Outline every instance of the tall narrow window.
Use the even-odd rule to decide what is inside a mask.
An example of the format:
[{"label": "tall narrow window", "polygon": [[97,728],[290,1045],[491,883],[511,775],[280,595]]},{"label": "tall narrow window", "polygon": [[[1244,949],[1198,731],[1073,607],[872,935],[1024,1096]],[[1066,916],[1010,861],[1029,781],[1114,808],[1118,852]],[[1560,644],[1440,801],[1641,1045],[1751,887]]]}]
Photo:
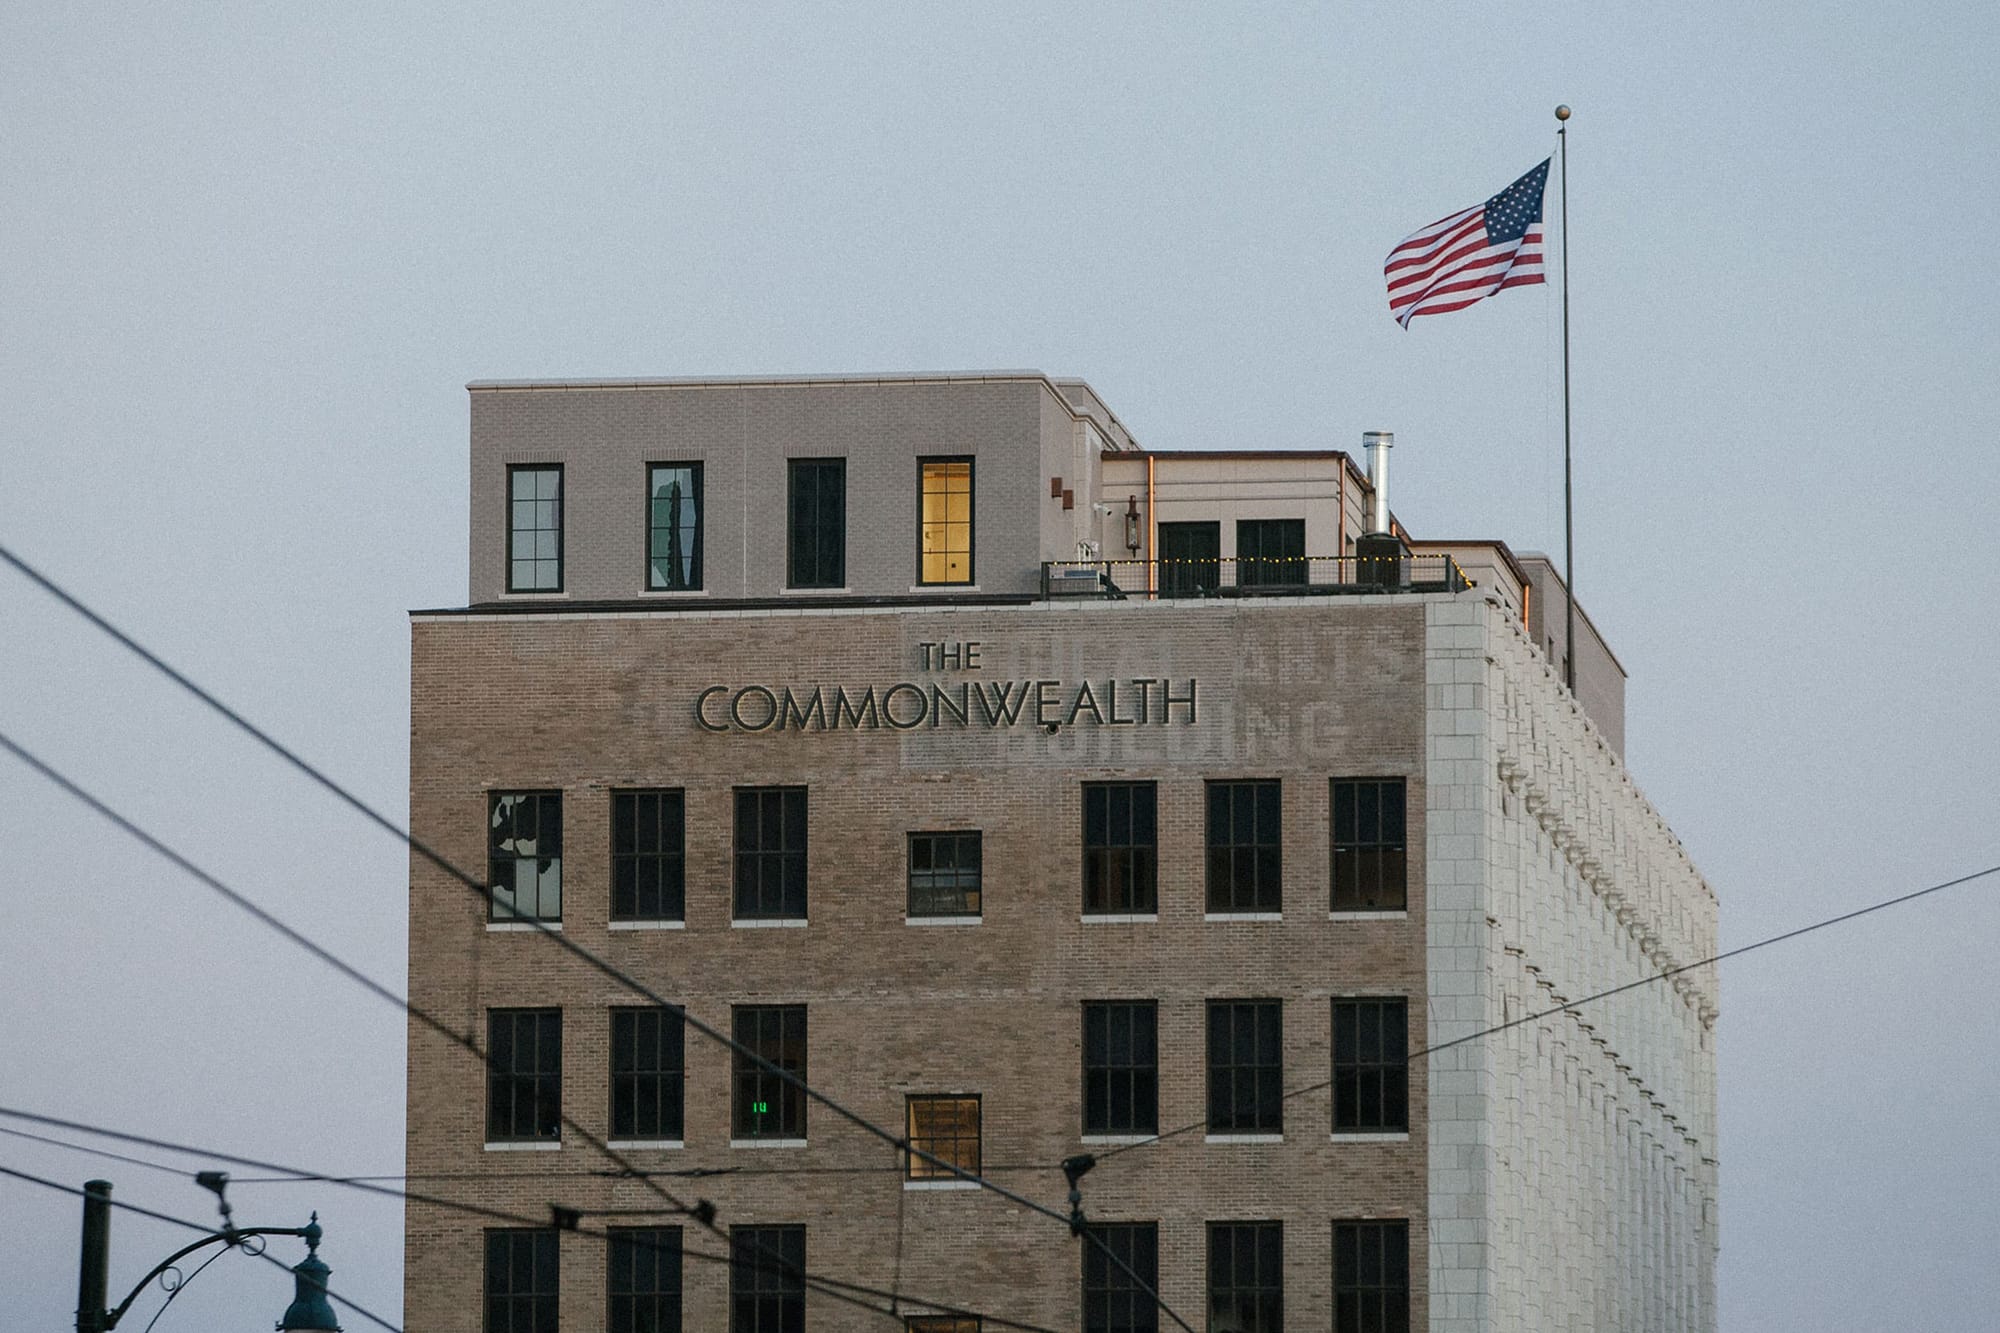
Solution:
[{"label": "tall narrow window", "polygon": [[764,919],[799,920],[807,917],[807,844],[806,789],[801,787],[739,788],[736,793],[734,916],[739,920]]},{"label": "tall narrow window", "polygon": [[702,588],[703,466],[697,462],[648,465],[648,589],[669,591],[690,591]]},{"label": "tall narrow window", "polygon": [[1407,1087],[1407,999],[1397,998],[1335,999],[1332,1003],[1332,1032],[1333,1132],[1395,1132],[1408,1130]]},{"label": "tall narrow window", "polygon": [[1332,910],[1403,910],[1406,906],[1405,780],[1399,777],[1383,779],[1335,779],[1332,784]]},{"label": "tall narrow window", "polygon": [[562,1025],[560,1009],[496,1009],[488,1011],[486,1139],[490,1142],[559,1141],[561,1128]]},{"label": "tall narrow window", "polygon": [[789,465],[788,586],[799,588],[839,588],[845,584],[845,459],[792,459]]},{"label": "tall narrow window", "polygon": [[488,918],[498,921],[523,918],[554,922],[561,920],[562,809],[560,792],[497,793],[489,799],[489,882],[492,886]]},{"label": "tall narrow window", "polygon": [[730,1228],[730,1333],[803,1333],[805,1326],[805,1228],[801,1225],[737,1226]]},{"label": "tall narrow window", "polygon": [[682,1229],[678,1227],[652,1227],[648,1228],[611,1228],[608,1234],[607,1333],[682,1333]]},{"label": "tall narrow window", "polygon": [[[738,1139],[780,1139],[803,1140],[806,1136],[806,1099],[800,1084],[789,1082],[740,1051],[733,1054],[733,1133]],[[807,1011],[804,1005],[737,1006],[733,1011],[734,1040],[740,1045],[803,1082],[807,1079]]]},{"label": "tall narrow window", "polygon": [[968,458],[920,460],[920,582],[924,584],[970,584],[973,580],[973,461]]},{"label": "tall narrow window", "polygon": [[611,919],[615,921],[680,921],[684,919],[684,797],[681,789],[616,791],[612,796],[612,870]]},{"label": "tall narrow window", "polygon": [[1153,1001],[1086,1002],[1083,1014],[1083,1132],[1088,1135],[1148,1135],[1158,1133],[1158,1089],[1157,1004]]},{"label": "tall narrow window", "polygon": [[1282,1224],[1277,1222],[1211,1222],[1208,1227],[1209,1329],[1229,1329],[1238,1333],[1283,1333],[1283,1263]]},{"label": "tall narrow window", "polygon": [[562,467],[558,465],[517,466],[509,469],[509,592],[562,591],[563,583]]},{"label": "tall narrow window", "polygon": [[[981,1099],[977,1096],[912,1095],[906,1098],[907,1138],[911,1147],[976,1176],[981,1170]],[[907,1155],[906,1175],[909,1180],[958,1180],[951,1169],[912,1153]]]},{"label": "tall narrow window", "polygon": [[683,1132],[684,1063],[684,1020],[682,1011],[674,1007],[613,1008],[610,1027],[611,1133],[615,1139],[680,1140]]},{"label": "tall narrow window", "polygon": [[557,1333],[559,1296],[558,1232],[553,1229],[492,1229],[485,1232],[484,1295],[484,1333]]},{"label": "tall narrow window", "polygon": [[1362,1221],[1336,1221],[1333,1226],[1333,1264],[1334,1326],[1336,1333],[1408,1333],[1410,1325],[1408,1224],[1406,1220],[1370,1220]]},{"label": "tall narrow window", "polygon": [[1150,914],[1157,911],[1156,880],[1157,842],[1155,783],[1087,783],[1083,789],[1084,913],[1089,914]]},{"label": "tall narrow window", "polygon": [[982,839],[979,831],[908,834],[908,875],[907,914],[911,917],[978,916],[982,910]]},{"label": "tall narrow window", "polygon": [[1237,582],[1240,587],[1303,587],[1307,582],[1303,519],[1247,519],[1237,521]]},{"label": "tall narrow window", "polygon": [[1273,1134],[1282,1132],[1282,1010],[1278,1000],[1221,1000],[1208,1002],[1208,1131],[1212,1134]]},{"label": "tall narrow window", "polygon": [[1102,1223],[1089,1226],[1082,1245],[1084,1333],[1159,1333],[1157,1223]]},{"label": "tall narrow window", "polygon": [[1207,783],[1207,911],[1211,913],[1279,912],[1281,908],[1281,873],[1280,784],[1275,781],[1241,782],[1214,782]]}]

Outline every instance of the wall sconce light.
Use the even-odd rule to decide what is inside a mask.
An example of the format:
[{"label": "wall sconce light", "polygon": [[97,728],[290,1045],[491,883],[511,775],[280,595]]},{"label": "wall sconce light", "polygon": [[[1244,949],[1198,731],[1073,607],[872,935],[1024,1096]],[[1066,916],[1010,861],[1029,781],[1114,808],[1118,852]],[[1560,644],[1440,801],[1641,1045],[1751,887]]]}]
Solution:
[{"label": "wall sconce light", "polygon": [[1128,499],[1128,506],[1124,516],[1125,544],[1129,551],[1135,558],[1140,548],[1140,515],[1136,500],[1136,495],[1130,495]]}]

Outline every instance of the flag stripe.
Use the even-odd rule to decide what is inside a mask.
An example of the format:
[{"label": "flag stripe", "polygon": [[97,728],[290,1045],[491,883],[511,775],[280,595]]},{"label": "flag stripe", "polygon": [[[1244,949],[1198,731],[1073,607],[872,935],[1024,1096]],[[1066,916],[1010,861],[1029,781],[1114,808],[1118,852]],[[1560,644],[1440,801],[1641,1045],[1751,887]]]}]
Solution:
[{"label": "flag stripe", "polygon": [[1385,259],[1384,275],[1392,315],[1405,329],[1415,316],[1460,310],[1502,290],[1544,282],[1541,209],[1549,163],[1545,161],[1483,204],[1441,218],[1398,242]]}]

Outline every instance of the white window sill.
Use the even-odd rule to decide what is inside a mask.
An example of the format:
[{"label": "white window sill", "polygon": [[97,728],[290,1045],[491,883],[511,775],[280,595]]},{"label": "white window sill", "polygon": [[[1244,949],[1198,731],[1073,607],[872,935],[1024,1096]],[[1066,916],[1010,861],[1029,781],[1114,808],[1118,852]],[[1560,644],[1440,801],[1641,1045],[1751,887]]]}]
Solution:
[{"label": "white window sill", "polygon": [[490,1152],[531,1151],[560,1151],[562,1144],[558,1141],[536,1140],[526,1141],[489,1141],[484,1143],[484,1150]]},{"label": "white window sill", "polygon": [[1250,1133],[1246,1134],[1206,1134],[1204,1142],[1212,1144],[1270,1144],[1281,1143],[1285,1140],[1282,1133]]},{"label": "white window sill", "polygon": [[535,932],[562,933],[562,924],[560,920],[545,921],[515,920],[487,921],[486,930],[491,933]]},{"label": "white window sill", "polygon": [[620,1140],[607,1140],[606,1146],[614,1149],[627,1150],[679,1150],[684,1148],[684,1139],[642,1139]]},{"label": "white window sill", "polygon": [[905,923],[910,926],[977,926],[983,924],[983,915],[952,915],[950,916],[906,916]]},{"label": "white window sill", "polygon": [[1277,922],[1283,920],[1281,912],[1210,912],[1204,914],[1204,923],[1246,922]]},{"label": "white window sill", "polygon": [[749,919],[733,919],[731,923],[732,928],[741,929],[785,928],[805,928],[808,923],[806,918],[751,918]]},{"label": "white window sill", "polygon": [[1328,1136],[1332,1143],[1381,1143],[1408,1142],[1409,1136],[1407,1131],[1400,1132],[1333,1132]]},{"label": "white window sill", "polygon": [[673,589],[641,588],[640,593],[641,597],[672,599],[704,598],[710,595],[708,589]]},{"label": "white window sill", "polygon": [[1097,914],[1085,913],[1079,917],[1084,924],[1134,924],[1157,923],[1158,919],[1157,913],[1145,914]]},{"label": "white window sill", "polygon": [[515,598],[545,600],[564,599],[568,598],[569,594],[566,590],[514,590],[510,589],[505,592],[504,596],[511,599]]},{"label": "white window sill", "polygon": [[612,920],[607,924],[608,931],[680,930],[685,929],[685,920]]},{"label": "white window sill", "polygon": [[1407,909],[1384,909],[1380,910],[1346,911],[1329,911],[1327,919],[1335,921],[1391,920],[1406,920],[1408,916]]},{"label": "white window sill", "polygon": [[844,586],[839,588],[827,587],[787,587],[780,590],[782,596],[827,596],[852,594],[853,588]]},{"label": "white window sill", "polygon": [[732,1138],[729,1142],[729,1146],[734,1149],[802,1149],[808,1146],[808,1140],[803,1138],[791,1139],[761,1138],[751,1139]]},{"label": "white window sill", "polygon": [[953,1178],[938,1180],[905,1180],[902,1187],[907,1191],[937,1191],[960,1190],[976,1190],[980,1188],[978,1182]]},{"label": "white window sill", "polygon": [[1096,1135],[1084,1134],[1080,1140],[1082,1144],[1096,1146],[1127,1146],[1153,1142],[1159,1135],[1150,1133],[1123,1135],[1118,1134]]}]

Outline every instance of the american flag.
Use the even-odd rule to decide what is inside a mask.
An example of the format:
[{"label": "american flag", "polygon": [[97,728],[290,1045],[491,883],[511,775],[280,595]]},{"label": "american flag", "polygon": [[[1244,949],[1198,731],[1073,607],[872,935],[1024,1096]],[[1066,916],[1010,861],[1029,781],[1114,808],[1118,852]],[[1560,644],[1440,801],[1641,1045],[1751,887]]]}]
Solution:
[{"label": "american flag", "polygon": [[1416,316],[1459,310],[1506,288],[1544,283],[1542,207],[1550,160],[1546,159],[1501,192],[1477,206],[1447,216],[1404,239],[1390,253],[1384,266],[1391,313],[1405,329]]}]

